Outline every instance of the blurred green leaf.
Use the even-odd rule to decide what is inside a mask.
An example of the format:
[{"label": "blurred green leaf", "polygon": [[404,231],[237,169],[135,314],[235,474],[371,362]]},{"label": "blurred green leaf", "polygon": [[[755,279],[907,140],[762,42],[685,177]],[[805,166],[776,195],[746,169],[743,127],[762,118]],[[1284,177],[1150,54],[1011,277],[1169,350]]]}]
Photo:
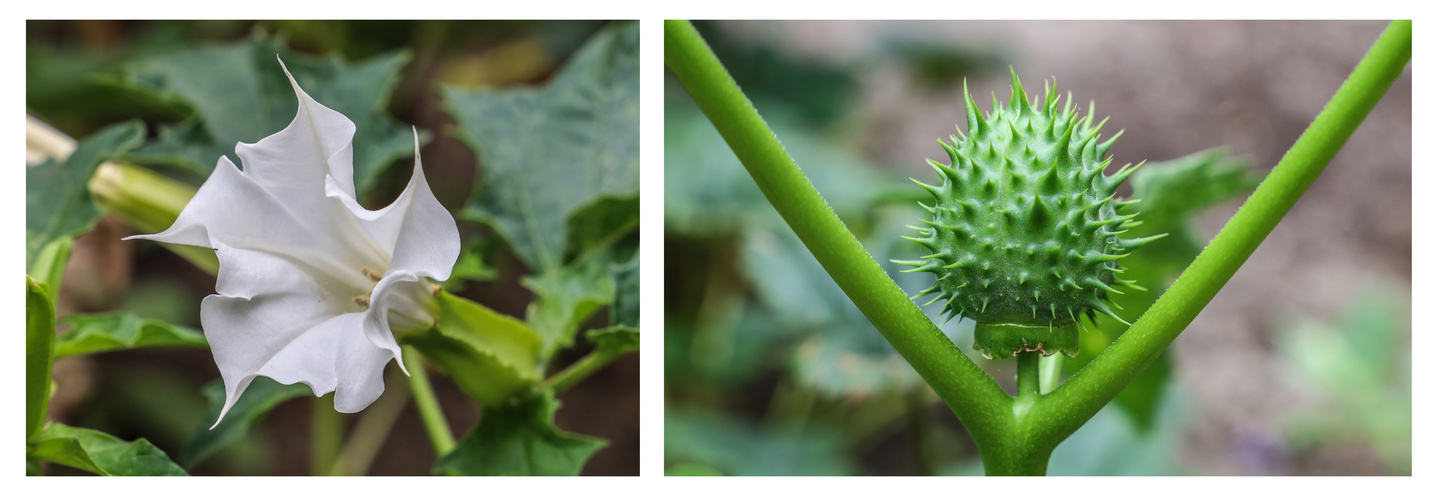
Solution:
[{"label": "blurred green leaf", "polygon": [[60,336],[55,348],[57,358],[62,357],[141,347],[171,346],[190,347],[208,347],[202,332],[190,328],[169,324],[159,320],[142,318],[134,313],[107,313],[90,315],[70,315],[58,321],[60,326],[68,325],[73,328]]},{"label": "blurred green leaf", "polygon": [[180,476],[187,475],[183,469],[170,460],[165,453],[142,438],[132,442],[125,441],[105,433],[89,429],[75,428],[52,422],[30,439],[27,447],[28,455],[39,459],[106,476]]},{"label": "blurred green leaf", "polygon": [[838,433],[811,426],[798,430],[756,428],[720,415],[698,413],[671,408],[665,412],[664,451],[666,462],[691,464],[685,468],[706,467],[731,476],[806,476],[843,475],[853,470],[854,466],[842,448],[842,437]]},{"label": "blurred green leaf", "polygon": [[27,275],[26,314],[26,338],[25,345],[26,367],[25,381],[26,391],[26,425],[27,437],[41,431],[45,421],[50,395],[51,377],[54,355],[55,312],[48,287]]},{"label": "blurred green leaf", "polygon": [[[780,322],[795,330],[806,333],[806,337],[792,354],[791,365],[799,381],[831,397],[862,398],[887,392],[902,391],[921,385],[921,379],[829,276],[792,232],[786,228],[751,227],[743,233],[742,270],[758,295],[773,311]],[[877,234],[864,239],[871,254],[885,262],[909,243],[897,236],[903,232],[903,218],[911,213],[884,209],[880,214]]]},{"label": "blurred green leaf", "polygon": [[589,331],[586,337],[596,345],[595,351],[605,351],[615,354],[620,354],[639,350],[640,346],[639,339],[639,329],[627,326],[617,325],[606,328]]},{"label": "blurred green leaf", "polygon": [[1168,380],[1170,386],[1161,391],[1153,413],[1150,432],[1137,427],[1121,408],[1108,407],[1102,410],[1055,449],[1049,463],[1048,474],[1054,476],[1136,476],[1171,475],[1177,473],[1175,458],[1182,436],[1182,426],[1186,409],[1180,392]]},{"label": "blurred green leaf", "polygon": [[[734,233],[753,224],[777,222],[776,213],[726,143],[695,105],[686,101],[669,101],[665,107],[665,226],[667,231],[689,236],[719,236]],[[795,126],[789,109],[780,104],[764,108],[764,119],[783,140],[784,146],[835,212],[855,229],[862,230],[862,219],[873,205],[888,194],[888,188],[898,183],[891,176],[854,154],[846,143]]]},{"label": "blurred green leaf", "polygon": [[139,145],[144,137],[144,127],[138,122],[127,122],[108,127],[80,141],[76,150],[62,163],[51,160],[26,169],[26,267],[31,268],[39,251],[50,243],[62,238],[76,236],[90,230],[101,215],[88,190],[87,186],[94,171],[101,163]]},{"label": "blurred green leaf", "polygon": [[1410,474],[1412,463],[1412,400],[1411,353],[1408,298],[1388,286],[1370,284],[1358,289],[1354,300],[1331,323],[1294,315],[1280,326],[1278,349],[1290,378],[1299,392],[1309,398],[1287,423],[1286,438],[1296,448],[1301,449],[1323,444],[1341,444],[1359,442],[1371,447],[1386,466],[1396,474]]},{"label": "blurred green leaf", "polygon": [[884,48],[893,57],[899,60],[908,70],[914,82],[929,89],[940,89],[956,86],[963,78],[1002,68],[1006,62],[1013,59],[991,51],[945,41],[915,39],[902,34],[898,37],[884,41]]},{"label": "blurred green leaf", "polygon": [[[792,109],[796,123],[807,128],[828,126],[839,121],[853,109],[853,103],[859,88],[857,69],[796,54],[782,45],[763,45],[761,39],[742,33],[732,33],[715,22],[696,22],[696,27],[735,81],[742,82],[743,91],[768,118],[768,105],[780,103]],[[781,139],[787,136],[778,134]]]},{"label": "blurred green leaf", "polygon": [[[419,350],[427,360],[452,377],[464,392],[487,407],[502,404],[518,392],[538,382],[542,374],[538,371],[541,336],[522,321],[493,311],[484,306],[442,291],[437,298],[439,309],[436,326],[423,334],[405,336],[403,342]],[[412,370],[423,367],[407,367]]]},{"label": "blurred green leaf", "polygon": [[266,377],[255,377],[240,398],[225,416],[224,420],[215,425],[225,401],[225,392],[222,380],[215,380],[206,384],[203,391],[209,403],[208,413],[194,432],[193,437],[178,461],[187,466],[193,466],[247,435],[251,427],[278,404],[291,399],[311,394],[309,388],[303,384],[283,385]]},{"label": "blurred green leaf", "polygon": [[[1206,241],[1193,219],[1205,209],[1249,191],[1259,182],[1260,177],[1250,172],[1246,161],[1230,157],[1221,149],[1210,149],[1172,160],[1149,163],[1136,171],[1130,181],[1133,189],[1132,199],[1140,200],[1134,207],[1142,224],[1129,230],[1123,237],[1136,238],[1162,234],[1166,236],[1141,247],[1119,262],[1126,270],[1121,277],[1135,281],[1148,291],[1124,290],[1124,294],[1110,296],[1120,316],[1134,321],[1165,291],[1172,281],[1200,252]],[[1115,404],[1133,418],[1141,431],[1152,430],[1158,404],[1171,376],[1171,356],[1165,352],[1118,395]],[[1105,349],[1128,326],[1105,316],[1099,316],[1094,329],[1087,330],[1080,338],[1080,351],[1077,359],[1063,366],[1066,373],[1075,373]]]},{"label": "blurred green leaf", "polygon": [[280,56],[304,91],[320,103],[343,114],[357,125],[353,145],[355,186],[363,194],[381,170],[412,153],[413,136],[386,112],[390,93],[398,81],[399,71],[410,58],[406,52],[398,51],[354,64],[335,57],[311,58],[288,50],[281,38],[257,37],[237,43],[195,48],[140,60],[130,65],[127,72],[113,83],[157,98],[166,97],[187,103],[194,111],[185,121],[160,127],[158,140],[131,154],[134,160],[172,165],[207,175],[221,156],[227,155],[239,165],[233,150],[237,142],[254,143],[285,128],[294,118],[298,101],[276,57]]},{"label": "blurred green leaf", "polygon": [[714,468],[702,464],[684,463],[676,463],[666,467],[665,476],[724,476],[722,472]]},{"label": "blurred green leaf", "polygon": [[440,458],[435,469],[445,473],[465,475],[577,475],[592,454],[607,445],[605,440],[564,432],[553,424],[553,415],[560,405],[549,391],[519,399],[509,404],[486,407],[479,424],[460,441],[452,452]]},{"label": "blurred green leaf", "polygon": [[567,254],[577,254],[631,230],[638,220],[631,210],[637,206],[639,172],[638,161],[638,50],[639,30],[636,22],[603,29],[581,48],[547,86],[542,88],[495,91],[444,90],[449,112],[459,124],[458,136],[477,152],[483,170],[464,216],[492,227],[536,273],[560,268]]}]

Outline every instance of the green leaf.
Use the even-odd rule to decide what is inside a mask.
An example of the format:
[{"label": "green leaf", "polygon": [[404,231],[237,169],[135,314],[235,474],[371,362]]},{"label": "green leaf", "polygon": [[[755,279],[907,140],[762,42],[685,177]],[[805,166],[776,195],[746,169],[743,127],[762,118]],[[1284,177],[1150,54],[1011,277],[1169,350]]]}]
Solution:
[{"label": "green leaf", "polygon": [[139,145],[144,137],[144,127],[138,122],[127,122],[108,127],[80,141],[76,150],[63,163],[50,160],[26,170],[26,267],[30,268],[39,252],[53,241],[81,234],[89,230],[101,215],[86,187],[99,164]]},{"label": "green leaf", "polygon": [[526,313],[526,320],[542,338],[541,359],[547,359],[558,349],[572,344],[573,336],[582,322],[600,308],[611,303],[615,296],[614,277],[610,270],[613,252],[601,251],[587,254],[563,267],[551,270],[540,275],[524,277],[520,282],[535,293],[535,301],[530,304]]},{"label": "green leaf", "polygon": [[27,437],[41,431],[46,416],[50,394],[51,377],[54,355],[55,312],[48,287],[27,275],[26,316],[26,373],[25,377],[26,395],[26,423]]},{"label": "green leaf", "polygon": [[[665,107],[664,141],[665,183],[664,217],[666,230],[689,236],[728,236],[777,214],[727,144],[695,105],[689,102],[670,102]],[[860,158],[843,139],[818,134],[794,125],[793,110],[776,103],[764,108],[764,119],[783,140],[784,147],[801,166],[815,187],[838,215],[852,226],[862,219],[877,200],[892,196],[889,188],[894,185],[892,173],[880,173],[878,167]],[[901,187],[907,193],[911,188]]]},{"label": "green leaf", "polygon": [[[538,272],[553,270],[565,262],[565,251],[575,252],[631,230],[635,221],[629,208],[638,197],[639,181],[639,31],[637,23],[626,23],[601,30],[586,43],[544,88],[495,91],[443,90],[449,113],[459,123],[458,136],[476,151],[483,169],[464,216],[492,227],[528,266]],[[573,228],[583,228],[580,234],[571,234]]]},{"label": "green leaf", "polygon": [[436,469],[445,473],[464,475],[577,475],[592,454],[607,445],[605,440],[564,432],[554,425],[553,418],[559,404],[549,391],[520,399],[509,405],[486,407],[479,424],[457,444],[456,448],[436,462]]},{"label": "green leaf", "polygon": [[438,296],[439,313],[435,327],[422,334],[405,336],[403,341],[417,349],[433,364],[451,376],[464,392],[487,407],[502,404],[515,394],[539,382],[541,377],[538,359],[541,342],[540,335],[522,321],[493,311],[481,305],[442,291]]},{"label": "green leaf", "polygon": [[[891,392],[904,391],[922,384],[921,378],[887,341],[827,274],[799,239],[787,228],[751,227],[743,232],[741,269],[759,297],[786,326],[806,336],[790,354],[789,365],[799,382],[831,397],[854,400]],[[911,214],[898,215],[896,210],[883,210],[882,223],[874,225],[887,231],[867,238],[869,251],[883,262],[889,261],[884,257],[902,255],[900,248],[911,245],[916,256],[916,245],[897,236],[905,228],[901,222]],[[916,277],[912,273],[902,274],[888,271],[900,279]]]},{"label": "green leaf", "polygon": [[285,128],[294,118],[298,101],[276,57],[278,53],[305,92],[325,106],[342,113],[357,125],[353,142],[354,180],[359,193],[366,192],[378,174],[386,167],[412,153],[413,134],[387,114],[389,95],[398,81],[399,71],[410,60],[407,52],[397,51],[354,64],[336,57],[312,58],[287,50],[283,39],[255,38],[243,42],[190,49],[135,62],[117,84],[128,86],[138,93],[167,97],[188,103],[194,113],[183,122],[161,126],[158,140],[135,152],[131,157],[144,161],[164,163],[208,175],[221,155],[227,155],[239,165],[233,150],[237,142],[254,143]]},{"label": "green leaf", "polygon": [[284,385],[266,377],[256,377],[245,390],[240,398],[214,429],[210,428],[219,417],[225,401],[225,392],[222,380],[215,380],[207,384],[203,391],[209,403],[208,414],[194,432],[193,437],[178,461],[188,467],[197,464],[230,444],[242,439],[255,423],[281,402],[311,394],[310,388],[302,384]]},{"label": "green leaf", "polygon": [[611,312],[613,325],[623,325],[638,328],[639,324],[640,304],[640,253],[636,251],[628,263],[620,266],[614,266],[613,275],[615,283],[615,296]]},{"label": "green leaf", "polygon": [[609,353],[616,355],[639,350],[639,329],[627,326],[617,325],[606,328],[594,330],[587,333],[587,338],[596,345],[595,350]]},{"label": "green leaf", "polygon": [[74,327],[59,338],[55,348],[55,357],[61,357],[141,347],[169,346],[192,347],[208,347],[202,332],[193,329],[174,325],[155,319],[142,318],[133,313],[107,313],[103,314],[67,316],[59,321],[59,325],[69,325]]},{"label": "green leaf", "polygon": [[639,200],[638,196],[628,197],[604,196],[587,205],[576,209],[567,221],[568,245],[565,255],[574,256],[605,247],[639,227]]},{"label": "green leaf", "polygon": [[28,455],[39,459],[106,476],[186,476],[184,469],[172,462],[164,452],[143,438],[130,442],[96,430],[70,427],[57,423],[51,423],[30,439],[27,447]]},{"label": "green leaf", "polygon": [[669,409],[664,416],[664,459],[671,464],[680,464],[701,465],[723,474],[735,476],[792,476],[845,475],[856,468],[843,448],[843,434],[816,422],[800,429],[775,429],[759,427],[721,415],[696,413],[692,411]]}]

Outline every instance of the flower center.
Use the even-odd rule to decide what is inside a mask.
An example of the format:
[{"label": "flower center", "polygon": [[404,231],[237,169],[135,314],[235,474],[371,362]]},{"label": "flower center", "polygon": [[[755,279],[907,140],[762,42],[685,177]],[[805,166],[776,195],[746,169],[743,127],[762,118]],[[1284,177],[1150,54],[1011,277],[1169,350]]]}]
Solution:
[{"label": "flower center", "polygon": [[369,292],[359,296],[353,297],[353,301],[366,309],[370,306],[370,302],[374,287],[383,277],[383,273],[372,269],[368,267],[363,267],[361,271],[363,275],[369,279],[371,283]]},{"label": "flower center", "polygon": [[[410,282],[396,282],[384,296],[388,302],[388,321],[395,334],[427,330],[433,325],[435,320],[432,309],[433,301],[440,287],[436,285],[429,285],[422,280],[418,283]],[[367,310],[372,304],[374,287],[382,280],[384,273],[365,266],[360,272],[371,281],[370,289],[367,293],[351,298],[356,304]]]}]

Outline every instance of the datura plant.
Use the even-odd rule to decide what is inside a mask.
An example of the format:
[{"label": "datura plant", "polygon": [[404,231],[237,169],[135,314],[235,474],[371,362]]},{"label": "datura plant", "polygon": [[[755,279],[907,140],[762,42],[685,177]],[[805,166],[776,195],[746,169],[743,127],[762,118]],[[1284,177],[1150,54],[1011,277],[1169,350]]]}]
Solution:
[{"label": "datura plant", "polygon": [[[361,62],[286,54],[282,41],[259,37],[222,46],[180,50],[127,65],[127,85],[165,105],[180,103],[194,113],[148,137],[138,120],[110,126],[77,141],[34,118],[27,118],[27,472],[46,473],[45,462],[103,475],[180,475],[249,436],[248,429],[284,400],[303,398],[310,401],[309,472],[318,475],[365,475],[408,404],[416,408],[433,453],[429,471],[457,475],[576,475],[608,441],[561,430],[554,420],[564,393],[638,348],[638,23],[617,22],[602,27],[538,88],[437,89],[462,144],[475,150],[483,170],[453,213],[435,197],[418,152],[426,133],[389,118],[387,99],[408,56],[402,49]],[[209,349],[220,378],[189,394],[194,410],[166,423],[194,420],[194,432],[175,456],[144,439],[128,441],[95,429],[71,428],[49,414],[56,358],[156,346]],[[107,243],[132,248],[153,240],[214,276],[214,292],[199,303],[200,331],[130,311],[56,315],[58,291],[75,237],[90,231],[104,213],[142,233]],[[487,263],[503,250],[517,257],[504,273],[533,294],[516,318],[459,295],[467,285],[498,275]],[[437,370],[480,410],[478,423],[456,435],[429,377]],[[407,182],[392,203],[373,211],[360,204],[392,163],[408,169],[392,183]],[[172,177],[204,173],[199,188]],[[477,225],[463,240],[456,217]]]},{"label": "datura plant", "polygon": [[1101,313],[1127,323],[1110,308],[1107,293],[1122,293],[1114,285],[1138,288],[1134,281],[1116,278],[1123,271],[1117,261],[1142,244],[1162,235],[1136,239],[1121,238],[1122,233],[1137,223],[1134,212],[1121,213],[1136,201],[1116,201],[1116,188],[1138,167],[1126,166],[1109,176],[1103,174],[1112,157],[1103,158],[1120,133],[1103,142],[1098,138],[1103,122],[1094,125],[1092,109],[1083,117],[1074,110],[1071,94],[1060,110],[1056,87],[1048,86],[1042,105],[1033,106],[1014,72],[1012,100],[1006,109],[994,99],[993,112],[983,118],[964,86],[968,133],[951,136],[951,143],[940,142],[951,160],[947,166],[929,159],[941,182],[936,186],[914,180],[936,198],[932,206],[922,205],[932,215],[918,237],[907,237],[933,252],[917,261],[897,261],[936,275],[936,284],[919,295],[938,294],[931,302],[942,301],[945,314],[976,320],[975,349],[989,358],[1005,358],[1023,351],[1074,356],[1078,348],[1079,316]]},{"label": "datura plant", "polygon": [[1041,475],[1055,447],[1083,425],[1161,354],[1223,286],[1320,173],[1411,59],[1411,21],[1393,21],[1316,119],[1229,222],[1147,311],[1124,311],[1134,322],[1102,352],[1065,381],[1040,374],[1041,354],[1075,354],[1085,317],[1110,316],[1128,324],[1111,306],[1112,295],[1134,285],[1122,279],[1122,258],[1156,236],[1124,238],[1138,221],[1130,200],[1117,199],[1117,188],[1136,166],[1105,173],[1113,138],[1102,139],[1091,112],[1081,116],[1070,103],[1060,107],[1056,89],[1049,85],[1040,104],[1030,101],[1014,71],[1011,100],[1006,108],[995,99],[991,112],[983,116],[964,87],[967,129],[942,144],[950,163],[931,162],[939,180],[921,185],[935,198],[917,236],[908,237],[928,249],[917,259],[900,262],[935,275],[936,283],[919,295],[935,295],[947,316],[974,319],[976,350],[987,357],[1017,357],[1017,392],[1010,394],[961,350],[885,272],[818,193],[693,26],[684,20],[665,22],[665,60],[780,215],[844,293],[957,416],[979,450],[988,475]]},{"label": "datura plant", "polygon": [[430,191],[420,163],[416,130],[413,173],[408,185],[392,205],[372,212],[357,204],[353,176],[353,122],[309,97],[285,68],[299,103],[297,115],[287,128],[254,144],[239,144],[235,149],[244,167],[243,173],[224,156],[170,229],[158,234],[128,237],[213,248],[219,260],[216,292],[201,303],[201,322],[225,384],[226,399],[218,418],[222,419],[257,375],[285,384],[304,383],[318,396],[334,391],[334,408],[340,412],[355,413],[367,407],[384,392],[383,369],[393,359],[404,369],[395,332],[423,332],[434,325],[435,300],[426,279],[447,280],[460,252],[459,234],[454,220]]}]

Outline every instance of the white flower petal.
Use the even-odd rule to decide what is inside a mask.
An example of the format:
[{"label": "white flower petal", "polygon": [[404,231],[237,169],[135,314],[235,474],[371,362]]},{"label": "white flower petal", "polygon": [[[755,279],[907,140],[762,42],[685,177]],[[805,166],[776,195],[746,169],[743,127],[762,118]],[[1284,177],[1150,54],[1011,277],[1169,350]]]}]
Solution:
[{"label": "white flower petal", "polygon": [[355,192],[353,183],[352,140],[356,129],[354,123],[342,114],[318,103],[302,90],[281,60],[280,63],[298,99],[298,108],[295,119],[284,129],[253,144],[239,143],[235,149],[246,172],[285,202],[309,203],[324,199],[325,176],[333,176],[352,198]]},{"label": "white flower petal", "polygon": [[[220,248],[215,242],[237,248],[256,250],[286,256],[310,269],[322,281],[344,283],[352,296],[365,293],[372,284],[362,273],[362,267],[383,268],[388,260],[385,255],[373,256],[374,251],[360,251],[373,246],[362,233],[336,237],[337,228],[323,219],[286,209],[274,194],[265,189],[250,176],[240,172],[228,159],[221,158],[213,172],[170,228],[156,235],[136,235],[125,239],[147,239],[170,243]],[[325,203],[335,203],[325,197]]]},{"label": "white flower petal", "polygon": [[414,326],[426,322],[416,316],[422,317],[431,315],[422,305],[415,302],[415,297],[426,297],[429,293],[428,286],[414,273],[400,270],[387,273],[375,287],[372,293],[364,327],[364,335],[375,346],[390,351],[399,362],[401,369],[408,373],[403,363],[401,351],[394,337],[391,324],[399,323]]},{"label": "white flower petal", "polygon": [[376,347],[357,332],[362,330],[365,313],[350,313],[334,317],[308,330],[279,352],[255,374],[269,377],[283,384],[305,383],[318,395],[335,391],[335,409],[340,412],[351,413],[363,410],[383,393],[383,369],[393,357],[389,351]]},{"label": "white flower petal", "polygon": [[414,136],[415,151],[413,172],[409,184],[394,202],[382,209],[371,211],[361,207],[350,193],[346,193],[335,178],[327,179],[326,190],[327,195],[341,202],[359,222],[362,227],[376,245],[390,252],[393,257],[389,268],[406,270],[441,281],[448,279],[460,251],[460,239],[454,219],[438,201],[428,184],[423,172],[416,129]]}]

